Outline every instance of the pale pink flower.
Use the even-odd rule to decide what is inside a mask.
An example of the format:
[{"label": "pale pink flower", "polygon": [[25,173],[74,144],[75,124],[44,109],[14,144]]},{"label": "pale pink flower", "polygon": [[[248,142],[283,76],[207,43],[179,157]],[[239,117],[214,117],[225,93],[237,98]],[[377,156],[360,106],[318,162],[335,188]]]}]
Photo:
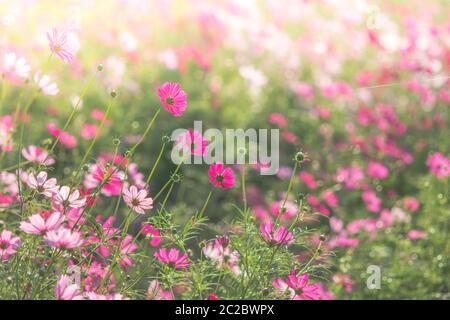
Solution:
[{"label": "pale pink flower", "polygon": [[70,229],[62,227],[57,230],[48,231],[44,239],[48,242],[49,246],[59,248],[72,249],[80,246],[83,242],[81,235],[78,231],[71,231]]},{"label": "pale pink flower", "polygon": [[426,237],[426,233],[424,231],[418,230],[410,230],[407,235],[408,237],[408,239],[413,240],[425,239]]},{"label": "pale pink flower", "polygon": [[71,193],[70,188],[71,187],[66,186],[62,186],[57,192],[55,196],[54,201],[57,205],[63,206],[65,208],[69,207],[74,208],[79,208],[84,206],[85,205],[86,199],[84,198],[80,198],[80,194],[78,190],[73,190]]},{"label": "pale pink flower", "polygon": [[12,151],[13,149],[13,134],[12,136],[14,126],[12,117],[8,115],[0,117],[0,151],[7,152]]},{"label": "pale pink flower", "polygon": [[147,291],[147,298],[151,300],[173,300],[173,296],[170,292],[163,289],[162,288],[157,280],[153,280],[152,282],[151,280],[149,287]]},{"label": "pale pink flower", "polygon": [[53,178],[47,179],[47,172],[43,171],[41,171],[35,177],[34,173],[30,173],[28,176],[27,183],[30,187],[30,188],[35,189],[38,193],[42,194],[47,197],[52,197],[54,193],[56,193],[58,189],[57,182],[56,178]]},{"label": "pale pink flower", "polygon": [[128,188],[130,189],[124,188],[123,192],[123,196],[125,203],[137,213],[141,214],[145,214],[145,210],[152,209],[153,207],[153,201],[151,197],[147,198],[147,191],[144,189],[138,190],[135,185]]},{"label": "pale pink flower", "polygon": [[58,280],[55,289],[55,296],[57,300],[82,300],[83,298],[80,294],[80,289],[78,285],[77,284],[73,284],[70,278],[71,277],[65,276],[67,275],[62,275]]},{"label": "pale pink flower", "polygon": [[9,259],[10,256],[14,255],[17,251],[21,244],[21,242],[20,238],[13,235],[11,231],[7,230],[3,230],[1,234],[0,235],[0,258],[5,261]]},{"label": "pale pink flower", "polygon": [[54,54],[59,58],[66,63],[70,63],[74,58],[74,49],[69,40],[67,32],[63,30],[60,31],[55,28],[53,28],[51,33],[47,31],[47,36],[50,48],[53,54]]},{"label": "pale pink flower", "polygon": [[23,149],[22,150],[22,156],[29,161],[33,162],[47,166],[51,165],[55,163],[55,160],[49,156],[48,152],[44,150],[39,147],[32,145],[31,145]]},{"label": "pale pink flower", "polygon": [[20,229],[26,233],[31,234],[43,234],[50,230],[54,230],[58,229],[61,225],[64,219],[63,215],[59,212],[54,212],[46,218],[39,214],[35,214],[29,217],[28,221],[22,221],[20,224]]},{"label": "pale pink flower", "polygon": [[189,267],[190,263],[188,259],[188,255],[186,254],[180,255],[180,251],[178,249],[172,248],[170,250],[164,249],[166,248],[161,248],[161,249],[154,253],[155,258],[162,263],[167,264],[171,266],[176,269],[186,269]]},{"label": "pale pink flower", "polygon": [[42,76],[40,71],[36,73],[34,77],[34,81],[38,86],[40,90],[43,94],[48,96],[52,96],[56,95],[59,91],[58,87],[56,83],[52,82],[51,78],[47,75]]},{"label": "pale pink flower", "polygon": [[239,275],[242,273],[240,269],[238,264],[240,259],[240,255],[237,250],[232,250],[229,244],[229,240],[225,237],[221,237],[209,243],[202,249],[205,256],[217,262],[217,268],[225,267],[231,270],[235,275]]},{"label": "pale pink flower", "polygon": [[286,245],[291,244],[294,240],[293,234],[287,230],[284,226],[280,226],[277,230],[274,230],[273,223],[274,222],[270,221],[268,223],[260,225],[260,231],[264,239],[269,242],[273,244],[282,245]]},{"label": "pale pink flower", "polygon": [[187,95],[181,88],[179,84],[166,82],[162,86],[158,88],[157,92],[161,103],[167,111],[168,111],[176,117],[180,117],[185,111],[187,106]]},{"label": "pale pink flower", "polygon": [[18,79],[23,79],[28,78],[31,67],[24,58],[20,57],[20,58],[13,52],[6,52],[3,56],[3,62],[1,66],[1,75],[5,78],[15,83]]}]

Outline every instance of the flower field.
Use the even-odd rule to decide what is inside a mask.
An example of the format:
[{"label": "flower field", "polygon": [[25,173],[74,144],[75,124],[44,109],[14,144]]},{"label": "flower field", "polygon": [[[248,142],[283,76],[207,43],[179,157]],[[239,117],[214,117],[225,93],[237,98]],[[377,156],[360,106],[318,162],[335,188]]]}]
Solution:
[{"label": "flower field", "polygon": [[450,210],[450,5],[447,1],[297,0],[126,0],[92,1],[7,0],[0,3],[0,299],[53,300],[215,300],[446,299],[450,298],[449,238]]}]

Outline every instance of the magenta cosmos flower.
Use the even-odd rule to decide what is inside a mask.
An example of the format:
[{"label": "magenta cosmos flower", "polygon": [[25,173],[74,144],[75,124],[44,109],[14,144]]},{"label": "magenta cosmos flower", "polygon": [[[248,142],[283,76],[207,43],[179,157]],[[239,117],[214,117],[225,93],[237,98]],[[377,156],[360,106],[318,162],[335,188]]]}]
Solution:
[{"label": "magenta cosmos flower", "polygon": [[55,54],[59,58],[66,63],[70,63],[74,58],[73,49],[69,41],[67,32],[63,31],[59,31],[55,28],[53,28],[51,33],[47,31],[47,36],[50,48],[53,54]]},{"label": "magenta cosmos flower", "polygon": [[130,189],[125,188],[123,192],[123,197],[126,204],[137,213],[141,214],[145,214],[145,210],[152,209],[153,207],[153,202],[152,198],[147,198],[147,191],[144,189],[138,190],[136,186],[132,186],[128,188]]},{"label": "magenta cosmos flower", "polygon": [[3,230],[1,234],[0,235],[0,258],[3,260],[8,260],[10,256],[15,254],[18,247],[20,247],[21,243],[20,238],[13,235],[11,231],[7,230]]},{"label": "magenta cosmos flower", "polygon": [[438,152],[432,154],[430,154],[427,159],[427,165],[432,173],[435,175],[439,178],[444,178],[442,177],[450,176],[450,158],[445,157],[442,153]]},{"label": "magenta cosmos flower", "polygon": [[82,300],[83,298],[80,294],[80,289],[78,285],[77,284],[73,284],[68,276],[64,275],[62,275],[58,280],[55,289],[55,295],[57,300]]},{"label": "magenta cosmos flower", "polygon": [[273,227],[273,223],[274,222],[270,221],[269,222],[260,226],[260,231],[264,239],[270,243],[280,245],[287,245],[292,243],[294,239],[293,234],[287,230],[284,226],[281,226],[275,231]]},{"label": "magenta cosmos flower", "polygon": [[288,293],[290,298],[293,300],[320,300],[320,294],[317,289],[319,289],[317,284],[308,285],[309,277],[306,273],[304,273],[298,277],[296,275],[296,270],[292,270],[290,274],[286,279],[286,281],[280,278],[274,281],[273,285],[280,293],[284,294]]},{"label": "magenta cosmos flower", "polygon": [[187,269],[190,263],[188,260],[188,255],[186,254],[180,255],[180,251],[178,249],[172,248],[170,250],[164,249],[166,248],[162,248],[154,254],[155,258],[162,263],[167,264],[171,266],[176,269]]},{"label": "magenta cosmos flower", "polygon": [[208,175],[212,184],[217,187],[228,188],[233,188],[234,186],[235,181],[232,169],[230,168],[225,168],[223,164],[221,163],[216,163],[218,164],[211,165],[208,172]]},{"label": "magenta cosmos flower", "polygon": [[208,141],[198,132],[191,129],[184,134],[179,136],[176,143],[175,147],[185,151],[189,154],[194,155],[204,156],[207,150]]},{"label": "magenta cosmos flower", "polygon": [[58,230],[54,230],[48,231],[44,239],[48,242],[49,246],[59,248],[72,249],[80,246],[83,242],[82,238],[80,233],[76,231],[72,231],[67,228],[59,228]]},{"label": "magenta cosmos flower", "polygon": [[176,117],[180,117],[185,112],[187,105],[187,95],[181,88],[179,84],[175,83],[166,82],[162,86],[158,88],[157,93],[160,98],[161,103],[166,110]]},{"label": "magenta cosmos flower", "polygon": [[20,224],[20,229],[26,233],[31,234],[42,234],[48,231],[55,230],[59,228],[64,219],[63,215],[59,212],[54,212],[45,219],[41,214],[35,214],[31,216],[27,221],[22,221]]},{"label": "magenta cosmos flower", "polygon": [[161,240],[160,238],[160,234],[159,230],[148,224],[147,224],[143,226],[142,230],[142,234],[146,236],[144,237],[149,240],[149,244],[153,247],[154,247],[158,246]]}]

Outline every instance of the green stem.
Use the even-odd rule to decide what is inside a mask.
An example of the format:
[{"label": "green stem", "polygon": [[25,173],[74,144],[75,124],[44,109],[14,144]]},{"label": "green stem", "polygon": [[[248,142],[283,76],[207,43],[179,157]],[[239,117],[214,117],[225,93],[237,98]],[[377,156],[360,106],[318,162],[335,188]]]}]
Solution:
[{"label": "green stem", "polygon": [[[79,96],[77,101],[63,127],[61,131],[63,132],[66,131],[72,120],[77,110],[79,105],[91,87],[99,71],[97,70],[94,75],[91,79],[87,84],[83,90],[81,96]],[[59,135],[56,139],[51,148],[50,147],[50,152],[51,154],[54,150],[54,149],[58,143],[61,135]]]},{"label": "green stem", "polygon": [[154,122],[159,114],[161,110],[161,108],[159,108],[147,126],[147,127],[144,133],[141,137],[139,141],[130,149],[130,153],[131,153],[130,157],[138,146],[142,143],[153,125]]},{"label": "green stem", "polygon": [[94,138],[91,142],[80,163],[79,167],[76,172],[75,177],[75,179],[78,175],[84,163],[89,155],[97,140],[103,127],[106,120],[107,119],[111,109],[112,105],[112,98],[111,98],[106,111],[99,126],[95,136]]}]

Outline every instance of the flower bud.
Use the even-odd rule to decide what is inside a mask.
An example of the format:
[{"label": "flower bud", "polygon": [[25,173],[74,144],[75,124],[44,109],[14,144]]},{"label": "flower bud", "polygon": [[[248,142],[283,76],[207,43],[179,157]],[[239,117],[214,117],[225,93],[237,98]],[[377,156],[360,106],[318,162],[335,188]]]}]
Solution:
[{"label": "flower bud", "polygon": [[102,71],[104,67],[103,64],[98,64],[97,67],[97,71],[101,72]]}]

